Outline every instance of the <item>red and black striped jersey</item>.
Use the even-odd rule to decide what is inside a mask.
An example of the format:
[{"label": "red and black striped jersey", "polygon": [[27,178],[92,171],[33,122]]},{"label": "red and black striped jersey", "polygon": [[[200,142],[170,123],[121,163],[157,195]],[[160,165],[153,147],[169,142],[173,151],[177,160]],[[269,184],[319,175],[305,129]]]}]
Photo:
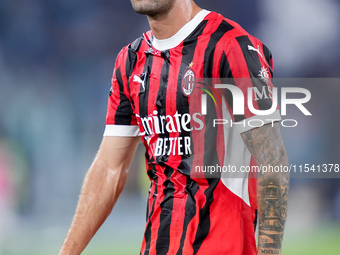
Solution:
[{"label": "red and black striped jersey", "polygon": [[[113,74],[107,113],[105,136],[141,136],[146,150],[145,154],[148,174],[151,181],[148,204],[147,223],[141,251],[142,254],[256,254],[254,227],[256,207],[256,179],[247,177],[249,173],[244,173],[241,178],[234,178],[228,173],[220,172],[211,176],[211,172],[202,171],[208,166],[231,166],[236,167],[257,165],[241,138],[240,133],[255,127],[245,124],[247,120],[254,120],[266,123],[281,119],[276,109],[270,116],[256,115],[249,107],[248,100],[244,99],[243,114],[233,114],[235,97],[226,89],[220,91],[214,90],[214,83],[222,83],[226,81],[247,96],[249,87],[255,91],[251,99],[253,107],[258,110],[269,110],[272,106],[271,92],[273,88],[271,81],[272,75],[272,59],[270,51],[261,41],[250,35],[236,23],[225,18],[219,14],[202,10],[172,37],[165,40],[157,40],[149,30],[131,44],[122,49],[117,58]],[[211,125],[217,120],[234,123],[236,127],[228,125]],[[204,111],[202,95],[209,95]]]}]

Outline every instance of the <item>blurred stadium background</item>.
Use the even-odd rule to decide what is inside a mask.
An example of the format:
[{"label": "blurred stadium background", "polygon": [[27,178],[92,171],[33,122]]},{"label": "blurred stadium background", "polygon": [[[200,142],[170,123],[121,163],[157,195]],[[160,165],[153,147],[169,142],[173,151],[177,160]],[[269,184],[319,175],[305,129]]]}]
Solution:
[{"label": "blurred stadium background", "polygon": [[[107,99],[113,65],[119,50],[149,28],[145,17],[134,13],[128,0],[57,0],[0,0],[0,255],[7,255],[43,255],[57,254],[72,218],[83,178],[98,148],[104,129]],[[221,0],[207,1],[199,0],[198,4],[209,10],[214,10],[239,23],[252,34],[264,41],[273,52],[276,77],[316,77],[321,78],[340,77],[340,0]],[[285,255],[340,254],[340,179],[292,179],[290,194],[290,204],[283,250]],[[333,86],[321,86],[315,89],[310,106],[315,116],[302,119],[297,129],[282,129],[291,163],[340,163],[339,128],[340,121],[338,117],[340,84]],[[122,254],[138,254],[144,230],[146,197],[148,181],[144,172],[143,148],[139,147],[126,187],[112,214],[83,254]]]}]

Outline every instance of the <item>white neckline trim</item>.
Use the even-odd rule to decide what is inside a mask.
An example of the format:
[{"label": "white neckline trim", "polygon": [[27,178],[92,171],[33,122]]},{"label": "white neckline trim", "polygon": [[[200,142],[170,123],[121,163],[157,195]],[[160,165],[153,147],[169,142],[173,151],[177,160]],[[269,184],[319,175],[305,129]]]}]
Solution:
[{"label": "white neckline trim", "polygon": [[211,12],[204,9],[200,11],[200,12],[196,14],[194,18],[184,25],[176,34],[169,38],[160,40],[160,39],[155,38],[153,35],[153,39],[152,44],[155,49],[161,51],[167,50],[173,48],[174,48],[180,44],[183,40],[191,34],[194,30],[204,19],[204,18]]}]

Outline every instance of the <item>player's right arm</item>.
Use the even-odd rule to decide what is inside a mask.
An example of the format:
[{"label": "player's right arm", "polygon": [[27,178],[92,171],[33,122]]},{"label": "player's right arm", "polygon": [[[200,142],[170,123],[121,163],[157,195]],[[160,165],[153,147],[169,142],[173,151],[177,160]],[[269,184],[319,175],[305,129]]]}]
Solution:
[{"label": "player's right arm", "polygon": [[102,141],[100,148],[94,160],[85,177],[78,203],[73,220],[61,249],[58,255],[76,255],[81,253],[99,228],[111,212],[125,184],[127,178],[130,165],[138,143],[141,139],[138,137],[123,137],[105,136]]},{"label": "player's right arm", "polygon": [[106,126],[103,139],[97,155],[87,173],[85,178],[76,210],[72,223],[59,254],[60,255],[76,255],[81,253],[99,228],[111,212],[123,188],[127,178],[129,167],[136,149],[137,145],[141,140],[131,97],[130,98],[128,79],[125,73],[127,54],[127,47],[124,47],[118,55],[113,73],[111,89],[109,95],[106,120]]}]

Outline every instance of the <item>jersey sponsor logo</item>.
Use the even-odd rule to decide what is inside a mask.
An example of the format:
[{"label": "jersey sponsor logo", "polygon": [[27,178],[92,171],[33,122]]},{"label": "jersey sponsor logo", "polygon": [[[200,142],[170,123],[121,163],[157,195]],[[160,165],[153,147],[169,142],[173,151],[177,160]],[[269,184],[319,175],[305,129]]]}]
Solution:
[{"label": "jersey sponsor logo", "polygon": [[173,115],[158,115],[157,110],[153,111],[153,115],[145,117],[141,117],[136,114],[137,117],[140,118],[140,122],[143,127],[144,131],[141,135],[150,136],[154,134],[179,133],[183,131],[190,132],[195,129],[196,130],[202,130],[204,126],[204,122],[200,119],[201,115],[200,113],[194,113],[192,116],[188,113],[183,114],[179,114],[178,111]]},{"label": "jersey sponsor logo", "polygon": [[268,68],[267,68],[264,66],[262,66],[260,71],[259,72],[258,77],[266,83],[267,83],[270,77],[269,71]]},{"label": "jersey sponsor logo", "polygon": [[257,45],[257,48],[252,47],[254,46],[248,45],[248,50],[250,51],[254,51],[258,53],[262,58],[263,56],[260,51],[259,45]]},{"label": "jersey sponsor logo", "polygon": [[184,95],[188,97],[189,96],[190,96],[194,89],[195,85],[195,75],[192,69],[191,68],[193,64],[193,62],[191,62],[188,67],[188,68],[184,74],[183,76],[182,83],[182,90]]},{"label": "jersey sponsor logo", "polygon": [[[149,145],[150,140],[153,135],[168,134],[175,133],[190,132],[194,130],[202,130],[204,127],[204,123],[202,119],[202,115],[199,113],[195,113],[191,115],[187,113],[181,114],[177,112],[173,115],[158,115],[158,112],[155,110],[152,115],[145,117],[136,116],[140,119],[139,122],[142,126],[144,130],[142,134]],[[192,154],[191,143],[191,139],[189,134],[185,136],[173,137],[158,137],[155,143],[154,156],[172,155],[188,155]]]},{"label": "jersey sponsor logo", "polygon": [[262,87],[260,90],[258,87],[254,87],[252,88],[254,92],[254,100],[256,101],[264,99],[268,99],[268,98],[272,99],[273,94],[272,87],[268,86],[262,86]]},{"label": "jersey sponsor logo", "polygon": [[191,145],[191,140],[190,136],[186,136],[182,137],[178,137],[160,138],[157,139],[154,155],[156,156],[171,155],[188,155],[192,154]]}]

